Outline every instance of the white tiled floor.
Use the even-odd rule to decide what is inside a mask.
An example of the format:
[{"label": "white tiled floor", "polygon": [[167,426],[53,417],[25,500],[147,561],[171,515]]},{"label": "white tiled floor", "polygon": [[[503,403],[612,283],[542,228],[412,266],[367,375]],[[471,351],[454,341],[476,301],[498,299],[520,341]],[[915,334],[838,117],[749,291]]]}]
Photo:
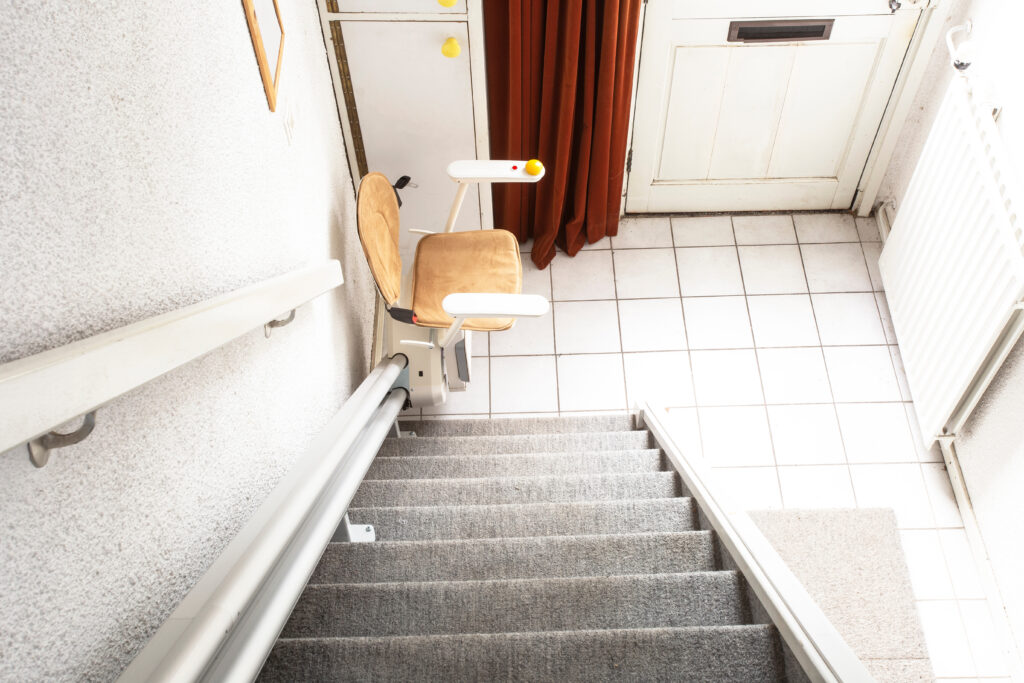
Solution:
[{"label": "white tiled floor", "polygon": [[668,407],[682,443],[703,456],[718,483],[753,508],[891,507],[896,513],[933,665],[940,679],[990,679],[1008,676],[1006,665],[995,646],[985,599],[941,457],[917,446],[915,420],[877,267],[881,247],[873,221],[836,214],[790,215],[628,218],[616,237],[591,245],[572,259],[560,253],[547,270],[538,271],[524,253],[524,290],[552,298],[552,313],[536,321],[520,321],[513,330],[489,335],[490,356],[477,356],[471,390],[429,414],[493,415],[627,410],[643,398]]}]

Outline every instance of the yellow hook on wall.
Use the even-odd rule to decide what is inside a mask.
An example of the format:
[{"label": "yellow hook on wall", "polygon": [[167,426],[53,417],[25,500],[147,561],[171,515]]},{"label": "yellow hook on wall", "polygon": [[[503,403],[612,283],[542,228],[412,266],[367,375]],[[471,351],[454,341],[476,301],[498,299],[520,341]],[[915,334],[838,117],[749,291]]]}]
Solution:
[{"label": "yellow hook on wall", "polygon": [[443,44],[441,49],[443,56],[450,58],[457,58],[461,53],[461,46],[455,37],[449,37]]}]

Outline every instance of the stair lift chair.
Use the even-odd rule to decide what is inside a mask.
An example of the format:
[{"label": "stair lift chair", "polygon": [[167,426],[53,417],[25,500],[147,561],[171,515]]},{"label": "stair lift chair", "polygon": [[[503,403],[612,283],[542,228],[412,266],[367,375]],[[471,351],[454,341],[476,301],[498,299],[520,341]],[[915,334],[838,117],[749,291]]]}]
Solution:
[{"label": "stair lift chair", "polygon": [[445,403],[449,391],[466,391],[472,374],[471,332],[498,332],[512,327],[518,317],[538,317],[547,314],[550,304],[543,296],[522,294],[522,270],[518,242],[513,234],[501,228],[454,232],[455,221],[469,182],[537,182],[545,173],[539,162],[505,161],[460,161],[449,164],[448,173],[459,185],[444,233],[409,229],[419,238],[411,267],[403,265],[399,243],[399,205],[394,187],[383,173],[369,173],[360,181],[357,203],[358,233],[369,268],[389,315],[384,326],[384,351],[388,357],[400,353],[408,357],[410,400],[413,408]]}]

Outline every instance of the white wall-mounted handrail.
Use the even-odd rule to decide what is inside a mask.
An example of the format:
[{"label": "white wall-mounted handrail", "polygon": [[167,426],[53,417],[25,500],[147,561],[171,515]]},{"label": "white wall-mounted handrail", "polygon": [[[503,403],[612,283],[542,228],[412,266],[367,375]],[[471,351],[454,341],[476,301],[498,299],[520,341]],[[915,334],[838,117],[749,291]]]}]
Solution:
[{"label": "white wall-mounted handrail", "polygon": [[189,306],[0,366],[0,452],[27,442],[70,420],[82,415],[283,315],[343,282],[340,262],[332,260],[319,265],[308,267]]},{"label": "white wall-mounted handrail", "polygon": [[254,680],[339,524],[375,455],[407,399],[408,390],[394,387],[408,361],[400,354],[382,362],[366,378],[273,491],[118,679],[122,683],[149,681],[185,682],[198,681],[231,681],[248,682]]},{"label": "white wall-mounted handrail", "polygon": [[862,662],[831,623],[756,525],[742,509],[732,507],[731,502],[717,497],[707,482],[704,466],[689,459],[673,438],[664,421],[667,414],[664,408],[645,403],[640,407],[643,422],[677,471],[683,483],[758,598],[810,680],[829,682],[869,682],[874,680]]}]

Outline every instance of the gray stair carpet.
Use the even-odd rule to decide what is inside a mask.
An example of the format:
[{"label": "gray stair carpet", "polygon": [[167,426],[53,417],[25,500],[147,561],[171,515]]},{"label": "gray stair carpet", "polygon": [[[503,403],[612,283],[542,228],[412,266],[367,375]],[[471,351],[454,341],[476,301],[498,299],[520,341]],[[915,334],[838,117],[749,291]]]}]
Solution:
[{"label": "gray stair carpet", "polygon": [[781,641],[774,625],[753,624],[745,583],[736,571],[725,570],[712,532],[699,530],[699,513],[646,430],[635,429],[632,416],[610,416],[401,422],[402,438],[387,438],[348,509],[353,524],[375,526],[376,543],[330,543],[259,676],[262,681],[785,681]]},{"label": "gray stair carpet", "polygon": [[597,451],[645,449],[653,446],[652,439],[647,431],[622,431],[602,433],[563,433],[516,435],[454,436],[430,436],[401,438],[389,437],[383,444],[377,457],[428,455],[465,455],[558,452],[582,453]]},{"label": "gray stair carpet", "polygon": [[556,433],[600,433],[630,431],[634,430],[634,420],[630,415],[606,415],[536,418],[478,419],[403,421],[399,424],[402,430],[412,432],[419,436],[470,436],[493,435],[518,435]]},{"label": "gray stair carpet", "polygon": [[360,507],[397,507],[443,505],[511,504],[545,502],[571,502],[585,500],[615,500],[672,497],[679,494],[678,480],[675,474],[668,472],[643,473],[502,477],[463,479],[365,480],[351,503]]},{"label": "gray stair carpet", "polygon": [[602,473],[656,472],[662,465],[662,455],[658,449],[597,452],[581,454],[543,453],[491,455],[388,457],[375,459],[367,474],[367,479],[376,480],[399,479],[436,479],[520,476],[540,472],[551,475],[569,475],[584,472],[592,474]]},{"label": "gray stair carpet", "polygon": [[668,681],[688,683],[766,683],[780,680],[775,662],[778,648],[774,627],[762,625],[729,626],[494,634],[365,638],[325,638],[281,639],[266,663],[262,675],[263,680],[282,681],[488,681],[599,683],[618,681]]},{"label": "gray stair carpet", "polygon": [[374,525],[378,540],[430,540],[506,537],[663,532],[695,528],[696,512],[691,498],[670,498],[621,501],[503,505],[403,507],[395,508],[349,508],[352,523]]},{"label": "gray stair carpet", "polygon": [[668,574],[709,571],[716,568],[712,534],[706,530],[635,534],[517,537],[460,540],[331,544],[310,580],[311,584],[503,579],[585,576],[609,576],[648,573]]}]

